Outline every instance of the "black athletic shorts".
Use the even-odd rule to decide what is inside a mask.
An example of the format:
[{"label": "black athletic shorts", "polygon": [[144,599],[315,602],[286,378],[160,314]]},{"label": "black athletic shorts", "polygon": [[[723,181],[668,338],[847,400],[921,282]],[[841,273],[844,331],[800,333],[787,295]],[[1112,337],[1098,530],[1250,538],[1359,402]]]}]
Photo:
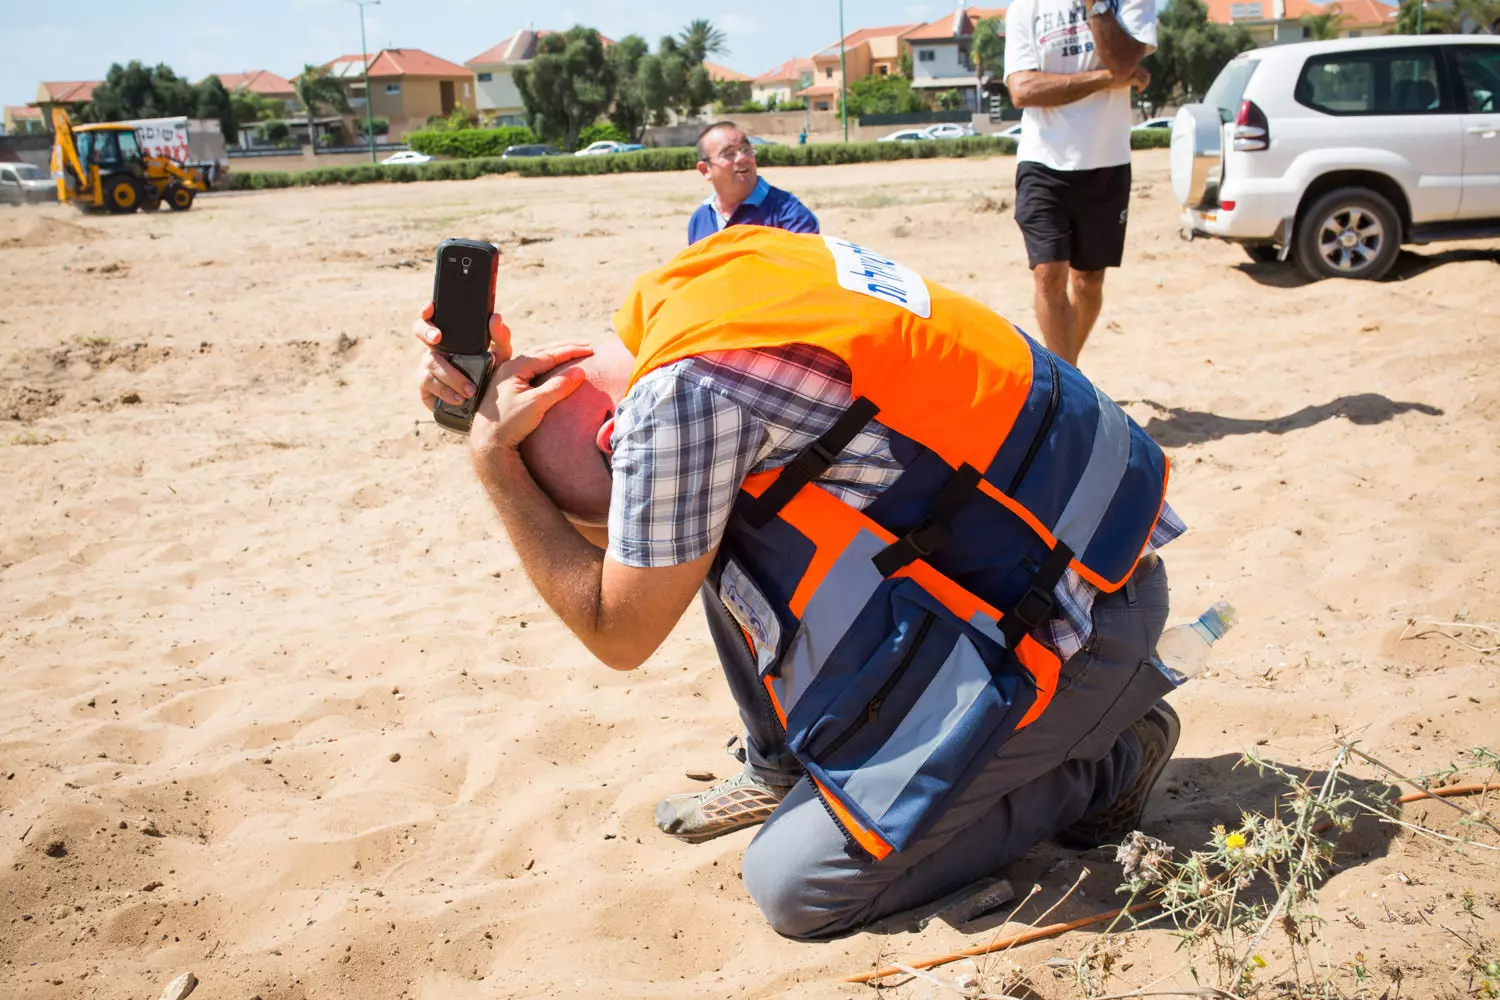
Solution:
[{"label": "black athletic shorts", "polygon": [[1022,161],[1017,169],[1015,218],[1021,230],[1032,269],[1043,263],[1068,261],[1074,270],[1093,271],[1120,266],[1124,246],[1131,182],[1131,164],[1077,171],[1057,171],[1036,162]]}]

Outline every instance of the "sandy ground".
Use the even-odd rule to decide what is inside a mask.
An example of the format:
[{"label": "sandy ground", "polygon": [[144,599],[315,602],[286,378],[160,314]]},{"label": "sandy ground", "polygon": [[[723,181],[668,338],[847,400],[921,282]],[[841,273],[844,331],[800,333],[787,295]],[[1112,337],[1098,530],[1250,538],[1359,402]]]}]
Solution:
[{"label": "sandy ground", "polygon": [[[205,198],[187,215],[84,218],[55,207],[0,212],[0,662],[5,692],[0,713],[0,996],[153,998],[173,975],[193,969],[203,998],[845,997],[869,990],[829,982],[879,961],[914,959],[989,940],[1001,924],[890,926],[823,945],[786,942],[763,925],[737,874],[748,832],[689,847],[658,834],[649,810],[695,771],[729,772],[734,713],[696,608],[640,672],[619,675],[595,663],[539,603],[470,474],[465,450],[421,414],[409,385],[411,313],[430,291],[430,249],[444,236],[488,237],[503,244],[502,303],[519,345],[598,335],[634,274],[671,255],[704,188],[694,175],[630,175],[285,191]],[[1147,830],[1187,850],[1245,809],[1272,810],[1282,783],[1234,765],[1245,749],[1319,777],[1341,733],[1406,773],[1442,768],[1470,746],[1500,745],[1496,656],[1438,636],[1400,639],[1409,621],[1500,623],[1500,243],[1445,246],[1406,255],[1393,282],[1307,284],[1224,245],[1178,241],[1163,153],[1139,157],[1130,243],[1083,367],[1150,429],[1175,460],[1171,499],[1192,530],[1167,550],[1178,620],[1228,597],[1243,614],[1208,673],[1175,695],[1185,734],[1147,815]],[[1326,923],[1317,943],[1346,995],[1476,996],[1470,958],[1500,937],[1500,855],[1370,823],[1346,836],[1320,900]],[[876,247],[1030,326],[1030,280],[1009,207],[1013,161],[997,158],[773,171],[819,213],[825,229]],[[1043,892],[1015,919],[1029,923],[1089,866],[1093,872],[1050,920],[1117,906],[1118,869],[1104,851],[1081,856],[1045,844],[1010,874]],[[1173,936],[1153,930],[1118,939],[1111,990],[1190,980]],[[1078,954],[1096,938],[1085,932],[1010,952],[1043,997],[1078,996],[1070,975],[1039,963]],[[1413,806],[1407,819],[1465,837],[1442,807]],[[1284,973],[1285,938],[1271,935],[1263,981]]]}]

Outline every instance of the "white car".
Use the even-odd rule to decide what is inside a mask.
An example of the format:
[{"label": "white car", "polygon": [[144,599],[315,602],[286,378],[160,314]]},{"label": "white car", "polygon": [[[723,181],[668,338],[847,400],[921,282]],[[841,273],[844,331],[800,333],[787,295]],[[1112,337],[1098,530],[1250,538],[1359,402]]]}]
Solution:
[{"label": "white car", "polygon": [[972,124],[942,123],[927,127],[924,131],[927,139],[944,139],[970,137],[975,135],[975,130]]},{"label": "white car", "polygon": [[592,143],[588,146],[575,152],[574,156],[590,156],[611,154],[620,152],[624,144],[620,142],[611,140],[600,140]]},{"label": "white car", "polygon": [[387,165],[416,164],[429,162],[433,160],[432,156],[413,150],[404,150],[395,153],[380,162]]},{"label": "white car", "polygon": [[1022,124],[1018,122],[995,134],[1001,137],[1007,137],[1019,140],[1021,136],[1023,128]]},{"label": "white car", "polygon": [[1132,131],[1146,131],[1167,130],[1171,128],[1175,118],[1167,117],[1155,117],[1132,127]]},{"label": "white car", "polygon": [[881,137],[877,140],[882,142],[905,141],[922,141],[930,138],[925,129],[914,129],[910,128],[896,131]]},{"label": "white car", "polygon": [[1280,45],[1244,52],[1225,66],[1201,104],[1183,106],[1175,118],[1170,141],[1173,192],[1183,207],[1183,233],[1242,243],[1252,258],[1264,262],[1292,259],[1308,277],[1380,278],[1393,266],[1402,244],[1500,236],[1500,37],[1479,35],[1397,35]]}]

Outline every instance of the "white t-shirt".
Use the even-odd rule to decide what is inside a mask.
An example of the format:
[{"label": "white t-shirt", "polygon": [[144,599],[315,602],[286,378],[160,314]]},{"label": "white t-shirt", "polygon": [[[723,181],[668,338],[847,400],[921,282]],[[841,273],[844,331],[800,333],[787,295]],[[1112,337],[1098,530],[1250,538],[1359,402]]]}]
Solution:
[{"label": "white t-shirt", "polygon": [[[1083,170],[1121,165],[1130,161],[1131,106],[1129,88],[1110,87],[1070,104],[1056,107],[1024,109],[1017,159],[1036,162],[1057,170]],[[1081,0],[1013,0],[1006,12],[1004,66],[1007,77],[1027,69],[1052,74],[1068,75],[1105,68],[1095,51],[1086,3]],[[1130,36],[1154,49],[1157,41],[1156,0],[1119,0],[1116,18]]]}]

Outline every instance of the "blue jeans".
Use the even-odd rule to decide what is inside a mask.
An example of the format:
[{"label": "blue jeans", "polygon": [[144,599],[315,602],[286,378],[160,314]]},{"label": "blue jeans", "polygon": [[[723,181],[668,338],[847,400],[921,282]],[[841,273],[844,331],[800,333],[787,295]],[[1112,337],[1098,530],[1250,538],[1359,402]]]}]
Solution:
[{"label": "blue jeans", "polygon": [[791,938],[814,939],[837,935],[886,916],[932,902],[1021,858],[1035,845],[1060,830],[1106,809],[1133,783],[1139,773],[1140,745],[1128,729],[1173,687],[1150,661],[1168,613],[1168,580],[1161,560],[1149,557],[1120,592],[1100,596],[1093,609],[1094,632],[1088,644],[1062,666],[1057,692],[1043,715],[1004,744],[994,759],[921,839],[877,863],[849,844],[782,743],[782,733],[751,665],[745,657],[721,657],[747,729],[747,766],[765,782],[795,786],[750,844],[743,859],[743,882],[775,930]]}]

